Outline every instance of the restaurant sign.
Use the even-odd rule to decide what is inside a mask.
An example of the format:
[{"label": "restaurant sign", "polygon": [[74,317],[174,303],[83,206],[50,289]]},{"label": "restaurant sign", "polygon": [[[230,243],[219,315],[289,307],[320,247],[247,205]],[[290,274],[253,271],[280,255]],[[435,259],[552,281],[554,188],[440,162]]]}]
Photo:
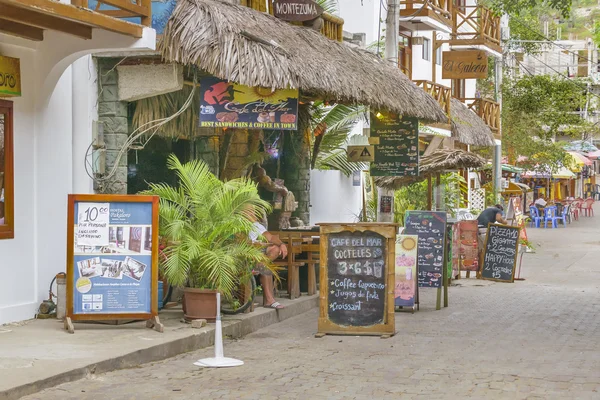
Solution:
[{"label": "restaurant sign", "polygon": [[255,87],[250,87],[231,82],[214,77],[207,77],[201,80],[200,89],[200,108],[199,119],[201,128],[239,128],[289,130],[297,130],[298,96],[298,89],[281,89],[273,90],[269,88]]},{"label": "restaurant sign", "polygon": [[320,17],[324,10],[320,5],[311,0],[278,0],[273,3],[274,9],[274,17],[287,21],[309,21]]},{"label": "restaurant sign", "polygon": [[4,56],[0,56],[0,97],[12,97],[21,96],[21,87],[20,64],[20,60],[17,58],[13,58]]},{"label": "restaurant sign", "polygon": [[486,78],[488,75],[488,57],[484,51],[476,50],[470,50],[468,51],[447,51],[443,53],[442,78],[445,79],[473,79]]}]

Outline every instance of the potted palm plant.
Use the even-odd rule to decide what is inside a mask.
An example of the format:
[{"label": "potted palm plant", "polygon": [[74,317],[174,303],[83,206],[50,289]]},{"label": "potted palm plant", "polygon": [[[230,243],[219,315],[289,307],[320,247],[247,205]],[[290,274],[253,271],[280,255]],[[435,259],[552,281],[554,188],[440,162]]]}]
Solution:
[{"label": "potted palm plant", "polygon": [[247,238],[254,227],[247,210],[251,207],[257,213],[267,212],[270,205],[260,198],[255,183],[243,178],[223,182],[210,172],[208,165],[198,160],[183,164],[172,154],[167,160],[167,167],[175,172],[179,182],[178,188],[162,183],[151,184],[147,193],[160,196],[159,218],[160,234],[165,246],[162,252],[161,268],[163,275],[173,287],[184,287],[183,309],[186,319],[205,319],[214,320],[216,316],[216,293],[220,292],[225,299],[230,298],[241,282],[245,282],[256,263],[269,263],[260,248],[255,247]]}]

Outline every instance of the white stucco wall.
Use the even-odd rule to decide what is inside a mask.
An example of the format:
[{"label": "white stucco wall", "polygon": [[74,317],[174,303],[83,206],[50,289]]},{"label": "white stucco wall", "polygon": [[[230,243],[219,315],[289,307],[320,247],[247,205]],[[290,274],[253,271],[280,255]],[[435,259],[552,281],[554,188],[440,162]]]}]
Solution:
[{"label": "white stucco wall", "polygon": [[362,207],[361,187],[353,186],[352,181],[352,176],[348,177],[338,171],[323,171],[311,170],[310,213],[310,221],[311,225],[323,222],[356,222],[356,216],[360,214]]},{"label": "white stucco wall", "polygon": [[[339,15],[344,19],[344,30],[353,33],[366,33],[366,45],[377,41],[379,36],[378,34],[380,27],[379,20],[380,4],[379,0],[346,0],[338,2]],[[385,28],[386,11],[382,8],[381,10],[382,16],[381,29]]]},{"label": "white stucco wall", "polygon": [[15,239],[0,240],[0,273],[2,277],[0,285],[0,323],[23,319],[27,316],[32,317],[37,299],[37,276],[35,266],[35,259],[36,237],[34,228],[35,222],[34,180],[35,124],[35,104],[36,86],[32,81],[35,77],[35,51],[20,47],[7,45],[0,37],[0,54],[21,59],[22,91],[23,97],[12,99],[14,106],[14,197]]},{"label": "white stucco wall", "polygon": [[156,40],[153,29],[144,29],[144,38],[139,40],[103,31],[94,30],[94,39],[86,41],[55,32],[46,31],[44,42],[36,43],[0,34],[0,54],[21,59],[22,96],[12,99],[14,107],[14,129],[15,239],[0,240],[0,324],[33,318],[41,301],[48,297],[49,284],[56,274],[66,270],[66,232],[67,196],[71,193],[92,193],[92,183],[83,170],[84,154],[91,141],[92,122],[96,117],[96,73],[88,55],[95,51],[117,48],[121,49],[130,47],[153,48]]}]

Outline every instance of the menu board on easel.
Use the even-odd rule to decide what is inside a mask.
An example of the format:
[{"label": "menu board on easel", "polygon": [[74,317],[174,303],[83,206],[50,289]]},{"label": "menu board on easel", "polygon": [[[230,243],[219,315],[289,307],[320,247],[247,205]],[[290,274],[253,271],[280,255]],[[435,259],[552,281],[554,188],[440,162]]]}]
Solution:
[{"label": "menu board on easel", "polygon": [[482,279],[492,280],[502,282],[514,282],[514,278],[520,234],[520,228],[506,225],[494,224],[489,224],[488,226],[484,248],[484,252],[482,269],[480,275]]},{"label": "menu board on easel", "polygon": [[396,307],[412,307],[414,312],[416,301],[418,288],[417,281],[417,262],[418,250],[417,246],[418,240],[418,235],[398,235],[396,239],[395,264],[395,282],[394,295]]},{"label": "menu board on easel", "polygon": [[147,326],[163,332],[158,317],[158,196],[117,195],[69,195],[68,215],[67,270],[67,305],[65,327],[70,333],[75,332],[71,321],[84,320],[88,321],[113,320],[148,320]]},{"label": "menu board on easel", "polygon": [[395,241],[397,225],[381,223],[360,224],[320,224],[321,233],[320,292],[320,314],[318,322],[318,335],[330,334],[377,335],[391,335],[395,334],[394,315],[394,265]]},{"label": "menu board on easel", "polygon": [[418,235],[418,283],[419,287],[427,287],[438,288],[442,286],[442,275],[445,263],[444,252],[445,246],[446,216],[446,212],[418,211],[408,211],[405,219],[406,225],[404,233],[414,235]]},{"label": "menu board on easel", "polygon": [[458,273],[461,271],[478,271],[479,267],[478,254],[478,244],[477,240],[478,230],[477,220],[463,220],[454,224],[453,233],[454,251],[452,252],[453,268],[454,274]]},{"label": "menu board on easel", "polygon": [[441,304],[442,286],[444,289],[444,306],[447,306],[447,297],[448,284],[447,276],[448,270],[447,266],[446,241],[446,226],[447,216],[445,212],[420,211],[407,211],[405,218],[405,228],[403,233],[414,235],[418,235],[418,287],[438,288],[436,307],[437,310],[441,309]]}]

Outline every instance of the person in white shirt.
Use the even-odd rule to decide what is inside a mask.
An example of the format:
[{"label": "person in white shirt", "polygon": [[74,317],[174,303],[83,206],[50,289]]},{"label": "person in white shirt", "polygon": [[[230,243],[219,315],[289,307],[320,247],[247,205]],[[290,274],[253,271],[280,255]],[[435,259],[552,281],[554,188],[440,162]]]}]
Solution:
[{"label": "person in white shirt", "polygon": [[547,203],[543,197],[539,197],[534,203],[535,205],[540,206],[543,208],[547,205]]},{"label": "person in white shirt", "polygon": [[[249,234],[249,239],[254,243],[259,243],[259,237],[262,236],[268,241],[267,245],[263,248],[263,251],[269,259],[273,261],[280,257],[284,259],[287,255],[287,246],[276,236],[267,231],[265,227],[261,223],[257,222],[255,212],[249,210],[248,214],[250,219],[254,222],[254,229]],[[285,307],[275,300],[274,294],[273,273],[263,265],[257,265],[255,269],[260,273],[260,280],[263,291],[263,303],[264,307],[278,309],[284,308]]]}]

